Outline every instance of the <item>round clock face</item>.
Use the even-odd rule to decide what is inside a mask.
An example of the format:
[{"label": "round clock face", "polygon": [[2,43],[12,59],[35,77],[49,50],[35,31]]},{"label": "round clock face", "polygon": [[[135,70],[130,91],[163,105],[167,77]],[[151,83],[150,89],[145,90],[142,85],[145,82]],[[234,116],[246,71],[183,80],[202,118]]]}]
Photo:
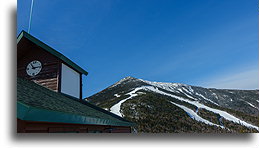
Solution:
[{"label": "round clock face", "polygon": [[40,61],[35,60],[31,62],[27,65],[26,70],[27,74],[30,76],[35,76],[41,71],[42,67],[42,65]]}]

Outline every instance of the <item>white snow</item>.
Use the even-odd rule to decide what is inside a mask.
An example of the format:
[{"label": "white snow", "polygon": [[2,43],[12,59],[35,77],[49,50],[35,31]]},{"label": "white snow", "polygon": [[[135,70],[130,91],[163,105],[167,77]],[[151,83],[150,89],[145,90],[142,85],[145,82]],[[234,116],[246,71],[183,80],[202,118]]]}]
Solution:
[{"label": "white snow", "polygon": [[252,104],[246,101],[245,101],[247,104],[254,108],[259,109],[256,107]]},{"label": "white snow", "polygon": [[212,93],[213,97],[214,95],[216,99],[218,99],[218,95],[217,97],[216,93]]},{"label": "white snow", "polygon": [[191,96],[185,93],[183,94],[190,98],[197,101],[198,99]]},{"label": "white snow", "polygon": [[132,91],[126,94],[129,95],[131,95],[127,98],[122,100],[116,104],[111,107],[110,110],[111,112],[119,116],[123,117],[123,116],[120,111],[121,105],[123,103],[129,99],[130,99],[138,95],[136,92],[139,90],[143,89],[145,87],[140,87],[136,88]]},{"label": "white snow", "polygon": [[[120,110],[121,104],[130,99],[138,95],[136,92],[136,91],[140,90],[153,91],[153,92],[168,96],[169,96],[175,99],[186,102],[195,106],[198,108],[202,108],[220,115],[221,116],[227,120],[231,121],[235,123],[240,124],[249,128],[254,128],[258,130],[259,132],[259,127],[255,126],[244,121],[224,111],[217,109],[212,108],[200,103],[197,101],[193,101],[177,96],[165,92],[158,89],[159,88],[172,92],[176,92],[176,89],[174,88],[179,88],[179,86],[184,86],[188,87],[188,85],[181,84],[177,83],[167,83],[157,82],[153,82],[142,80],[140,80],[148,84],[153,85],[151,86],[144,86],[136,88],[132,91],[128,93],[129,97],[120,101],[120,102],[116,104],[110,108],[111,112],[118,115],[122,117],[123,116],[120,112]],[[212,102],[214,104],[218,105],[218,104],[214,102],[200,94],[196,93],[196,95],[197,95],[208,101]],[[189,89],[192,93],[194,91],[189,87]],[[117,82],[120,83],[122,82]]]},{"label": "white snow", "polygon": [[180,88],[176,89],[182,93],[184,93],[182,89]]},{"label": "white snow", "polygon": [[116,97],[120,97],[122,95],[116,94],[113,95]]},{"label": "white snow", "polygon": [[[172,92],[176,92],[176,90],[182,93],[188,97],[195,100],[199,100],[185,93],[186,92],[190,94],[194,94],[194,90],[189,86],[184,84],[176,83],[171,83],[157,82],[153,82],[140,79],[142,81],[153,86],[164,89],[165,90]],[[195,93],[195,94],[212,103],[218,106],[219,106],[218,104],[211,100],[198,93]]]},{"label": "white snow", "polygon": [[259,100],[255,100],[258,102],[259,104]]},{"label": "white snow", "polygon": [[191,87],[192,86],[189,86],[187,87],[189,91],[190,91],[193,95],[194,91]]},{"label": "white snow", "polygon": [[220,106],[218,104],[211,100],[196,92],[195,94],[203,98],[203,99],[208,101],[218,106]]},{"label": "white snow", "polygon": [[131,79],[131,77],[128,77],[124,78],[117,82],[108,88],[110,88],[114,87],[129,79]]},{"label": "white snow", "polygon": [[138,95],[143,95],[147,93],[144,92],[137,92]]},{"label": "white snow", "polygon": [[[198,100],[197,98],[194,98],[195,97],[189,96],[192,95],[193,90],[191,89],[191,92],[190,89],[188,90],[185,88],[184,87],[182,88],[185,92],[181,91],[185,95],[188,97],[194,100]],[[187,94],[188,92],[190,95]],[[187,93],[184,93],[187,92]]]},{"label": "white snow", "polygon": [[191,118],[197,121],[205,123],[210,125],[217,126],[223,128],[224,128],[224,127],[213,123],[199,116],[197,113],[190,109],[182,105],[177,104],[173,102],[170,102],[173,104],[179,107],[185,111]]},{"label": "white snow", "polygon": [[189,93],[191,92],[184,87],[181,88],[186,92],[190,94],[191,94],[193,93]]},{"label": "white snow", "polygon": [[195,112],[198,113],[199,109],[198,107]]},{"label": "white snow", "polygon": [[172,92],[177,92],[176,89],[177,87],[182,86],[187,86],[184,84],[176,83],[172,83],[158,82],[153,82],[140,79],[138,79],[144,82],[153,86],[155,86],[162,89]]},{"label": "white snow", "polygon": [[145,86],[147,87],[142,87],[144,90],[151,91],[164,95],[169,96],[173,98],[178,99],[178,100],[186,102],[196,106],[196,107],[205,109],[212,112],[216,113],[223,117],[227,120],[237,123],[250,128],[254,128],[258,130],[259,132],[259,127],[255,126],[244,121],[224,111],[223,111],[209,107],[196,101],[191,101],[187,99],[185,99],[181,97],[170,94],[157,89],[152,86]]},{"label": "white snow", "polygon": [[182,87],[182,89],[186,92],[190,94],[194,94],[194,90],[189,86],[187,87]]}]

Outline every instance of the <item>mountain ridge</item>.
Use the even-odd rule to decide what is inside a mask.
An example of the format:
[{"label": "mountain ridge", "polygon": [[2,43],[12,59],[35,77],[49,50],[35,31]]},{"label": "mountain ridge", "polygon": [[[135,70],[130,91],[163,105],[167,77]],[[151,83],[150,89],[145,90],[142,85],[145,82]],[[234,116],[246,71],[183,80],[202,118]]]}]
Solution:
[{"label": "mountain ridge", "polygon": [[[90,102],[129,120],[138,123],[138,125],[135,130],[139,132],[161,132],[162,129],[164,132],[209,132],[213,131],[230,132],[258,132],[258,102],[258,90],[232,90],[224,89],[206,88],[177,83],[170,83],[146,81],[146,80],[134,78],[129,76],[124,78],[100,92],[86,99]],[[180,127],[174,126],[174,128],[170,128],[165,125],[164,124],[169,124],[169,121],[163,124],[161,129],[156,129],[153,131],[151,129],[160,125],[162,123],[157,123],[157,125],[153,125],[157,120],[160,121],[161,116],[151,121],[146,121],[147,123],[143,121],[148,119],[142,117],[148,117],[149,116],[154,117],[160,114],[167,114],[163,116],[170,117],[168,116],[174,117],[179,116],[169,113],[175,111],[179,112],[179,115],[183,117],[183,121],[172,119],[167,119],[177,124],[181,123],[183,127],[188,127],[188,130]],[[170,111],[164,108],[160,104],[155,102],[151,103],[153,99],[172,109]],[[195,125],[199,127],[198,129],[192,129],[194,126],[187,124],[191,118]],[[206,124],[206,130],[203,129],[204,125],[202,124]],[[156,110],[158,111],[151,114],[150,113]],[[149,126],[148,130],[144,125]],[[146,106],[142,104],[150,104]],[[215,125],[218,129],[215,130]],[[141,113],[142,116],[138,117]],[[147,112],[148,109],[151,112]],[[232,128],[228,127],[235,126]]]}]

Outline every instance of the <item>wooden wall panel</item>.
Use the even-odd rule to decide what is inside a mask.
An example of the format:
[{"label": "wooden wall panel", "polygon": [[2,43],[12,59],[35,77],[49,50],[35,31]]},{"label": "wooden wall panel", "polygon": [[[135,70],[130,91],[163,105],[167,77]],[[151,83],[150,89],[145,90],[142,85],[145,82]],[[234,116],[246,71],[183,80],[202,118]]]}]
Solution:
[{"label": "wooden wall panel", "polygon": [[[55,91],[58,91],[58,75],[59,65],[61,61],[56,57],[46,51],[40,47],[34,44],[25,38],[24,38],[18,43],[17,48],[17,76],[20,77],[30,80],[32,80],[35,82],[39,84]],[[42,67],[41,72],[37,75],[33,77],[27,75],[26,70],[27,65],[33,60],[37,60],[41,62],[42,63]]]},{"label": "wooden wall panel", "polygon": [[[131,127],[123,126],[119,126],[99,125],[93,125],[75,124],[61,123],[41,122],[25,121],[17,119],[17,132],[20,133],[64,133],[68,132],[81,133],[89,133],[93,132],[108,133],[130,133],[131,131]],[[113,129],[111,130],[108,129]]]}]

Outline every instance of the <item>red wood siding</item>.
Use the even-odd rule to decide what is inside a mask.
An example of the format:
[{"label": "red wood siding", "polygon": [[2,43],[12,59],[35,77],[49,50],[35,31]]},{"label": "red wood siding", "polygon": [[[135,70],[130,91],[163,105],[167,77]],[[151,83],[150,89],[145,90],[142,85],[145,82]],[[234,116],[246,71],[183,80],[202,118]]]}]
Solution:
[{"label": "red wood siding", "polygon": [[100,125],[91,125],[75,124],[59,123],[41,122],[37,122],[25,121],[17,119],[17,132],[20,133],[59,133],[57,132],[64,133],[70,132],[77,133],[99,133],[97,132],[104,133],[130,133],[131,131],[131,127],[122,126],[118,126]]},{"label": "red wood siding", "polygon": [[[18,43],[17,48],[17,75],[18,77],[22,77],[29,80],[32,80],[39,84],[55,91],[58,91],[58,78],[59,66],[60,60],[40,47],[34,44],[25,38],[24,38]],[[34,60],[39,60],[42,64],[42,68],[41,72],[37,75],[33,77],[27,75],[26,70],[27,64]]]}]

